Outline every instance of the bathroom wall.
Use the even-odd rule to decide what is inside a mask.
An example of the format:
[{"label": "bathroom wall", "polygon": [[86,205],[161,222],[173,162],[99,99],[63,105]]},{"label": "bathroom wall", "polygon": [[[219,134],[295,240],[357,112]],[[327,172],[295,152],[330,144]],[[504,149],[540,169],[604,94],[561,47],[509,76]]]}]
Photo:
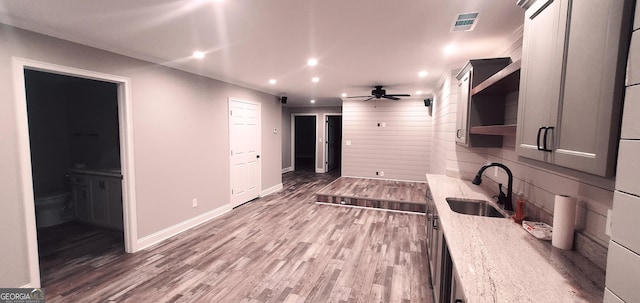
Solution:
[{"label": "bathroom wall", "polygon": [[69,120],[66,99],[66,90],[60,88],[60,83],[54,83],[42,77],[43,73],[29,71],[25,73],[27,96],[28,101],[27,106],[28,111],[32,169],[34,192],[37,196],[48,192],[65,191],[69,190],[68,181],[65,176],[72,163],[70,156],[70,137]]},{"label": "bathroom wall", "polygon": [[120,168],[117,96],[117,88],[114,84],[29,70],[25,72],[32,166],[35,194],[39,195],[44,193],[70,190],[66,176],[68,169],[80,164],[90,168]]}]

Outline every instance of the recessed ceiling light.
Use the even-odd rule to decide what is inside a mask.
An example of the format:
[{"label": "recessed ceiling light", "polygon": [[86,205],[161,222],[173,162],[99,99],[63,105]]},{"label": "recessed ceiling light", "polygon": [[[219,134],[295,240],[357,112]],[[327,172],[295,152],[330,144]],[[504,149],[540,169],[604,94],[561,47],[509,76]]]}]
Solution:
[{"label": "recessed ceiling light", "polygon": [[277,82],[277,80],[275,79],[270,79],[269,82],[271,84],[276,84]]},{"label": "recessed ceiling light", "polygon": [[315,83],[319,82],[319,78],[317,77],[313,77],[312,80],[312,82],[316,82]]},{"label": "recessed ceiling light", "polygon": [[347,97],[347,94],[346,93],[342,93],[341,96],[343,97]]},{"label": "recessed ceiling light", "polygon": [[422,95],[422,91],[418,90],[417,92],[416,90],[416,95]]},{"label": "recessed ceiling light", "polygon": [[444,53],[448,55],[448,54],[452,54],[456,49],[455,45],[451,44],[449,45],[447,45],[444,49]]},{"label": "recessed ceiling light", "polygon": [[317,100],[312,100],[314,99],[310,100],[310,103],[315,103],[316,101]]},{"label": "recessed ceiling light", "polygon": [[316,66],[318,64],[318,60],[314,58],[310,58],[312,59],[308,59],[307,64],[307,65],[312,66]]},{"label": "recessed ceiling light", "polygon": [[418,75],[421,79],[422,78],[426,77],[428,73],[426,72],[428,71],[423,71],[425,70],[421,71],[418,73]]},{"label": "recessed ceiling light", "polygon": [[201,51],[194,51],[192,55],[194,58],[201,59],[205,57],[205,53]]}]

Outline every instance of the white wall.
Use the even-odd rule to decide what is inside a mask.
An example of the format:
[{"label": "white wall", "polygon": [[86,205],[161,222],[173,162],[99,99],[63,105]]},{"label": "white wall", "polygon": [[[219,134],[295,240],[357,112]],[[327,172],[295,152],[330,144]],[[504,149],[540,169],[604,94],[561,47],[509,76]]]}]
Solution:
[{"label": "white wall", "polygon": [[[0,251],[0,286],[15,287],[29,283],[28,274],[26,234],[20,178],[17,124],[13,91],[12,56],[131,78],[134,154],[136,169],[137,239],[139,239],[229,204],[228,97],[260,102],[262,113],[262,188],[267,189],[281,184],[281,137],[272,130],[281,126],[281,105],[277,97],[237,86],[100,50],[3,25],[0,25],[0,139],[3,143],[0,153],[0,222],[0,241],[3,245]],[[198,197],[198,208],[192,208],[190,201]]]},{"label": "white wall", "polygon": [[[425,175],[429,170],[432,135],[432,123],[428,108],[424,106],[423,100],[407,99],[398,101],[382,100],[374,100],[368,101],[344,99],[343,104],[343,133],[342,176],[390,179],[424,181]],[[384,176],[376,175],[376,171],[384,171]],[[346,144],[351,141],[351,145]]]}]

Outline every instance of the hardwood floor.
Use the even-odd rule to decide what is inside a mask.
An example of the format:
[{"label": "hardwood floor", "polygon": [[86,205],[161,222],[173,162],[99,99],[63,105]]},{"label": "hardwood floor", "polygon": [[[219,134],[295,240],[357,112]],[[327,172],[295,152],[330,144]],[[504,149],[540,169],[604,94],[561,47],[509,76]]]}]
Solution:
[{"label": "hardwood floor", "polygon": [[426,210],[426,202],[425,197],[427,186],[427,182],[417,182],[399,181],[345,177],[341,177],[320,190],[317,194],[317,202],[385,209],[414,212],[424,214]]},{"label": "hardwood floor", "polygon": [[420,215],[315,204],[315,193],[335,179],[336,175],[291,172],[283,176],[284,190],[244,205],[220,217],[135,254],[123,254],[121,249],[112,249],[98,257],[84,259],[59,265],[65,274],[45,283],[46,302],[316,302],[431,302],[425,251],[424,216]]}]

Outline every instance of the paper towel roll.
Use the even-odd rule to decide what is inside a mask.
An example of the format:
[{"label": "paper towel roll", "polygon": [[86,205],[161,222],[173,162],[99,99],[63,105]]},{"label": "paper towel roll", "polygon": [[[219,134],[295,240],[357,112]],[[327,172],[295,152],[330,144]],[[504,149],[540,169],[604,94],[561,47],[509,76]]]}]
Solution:
[{"label": "paper towel roll", "polygon": [[572,249],[573,245],[575,225],[576,208],[577,198],[563,195],[556,195],[554,209],[553,222],[552,245],[558,248],[567,250]]}]

